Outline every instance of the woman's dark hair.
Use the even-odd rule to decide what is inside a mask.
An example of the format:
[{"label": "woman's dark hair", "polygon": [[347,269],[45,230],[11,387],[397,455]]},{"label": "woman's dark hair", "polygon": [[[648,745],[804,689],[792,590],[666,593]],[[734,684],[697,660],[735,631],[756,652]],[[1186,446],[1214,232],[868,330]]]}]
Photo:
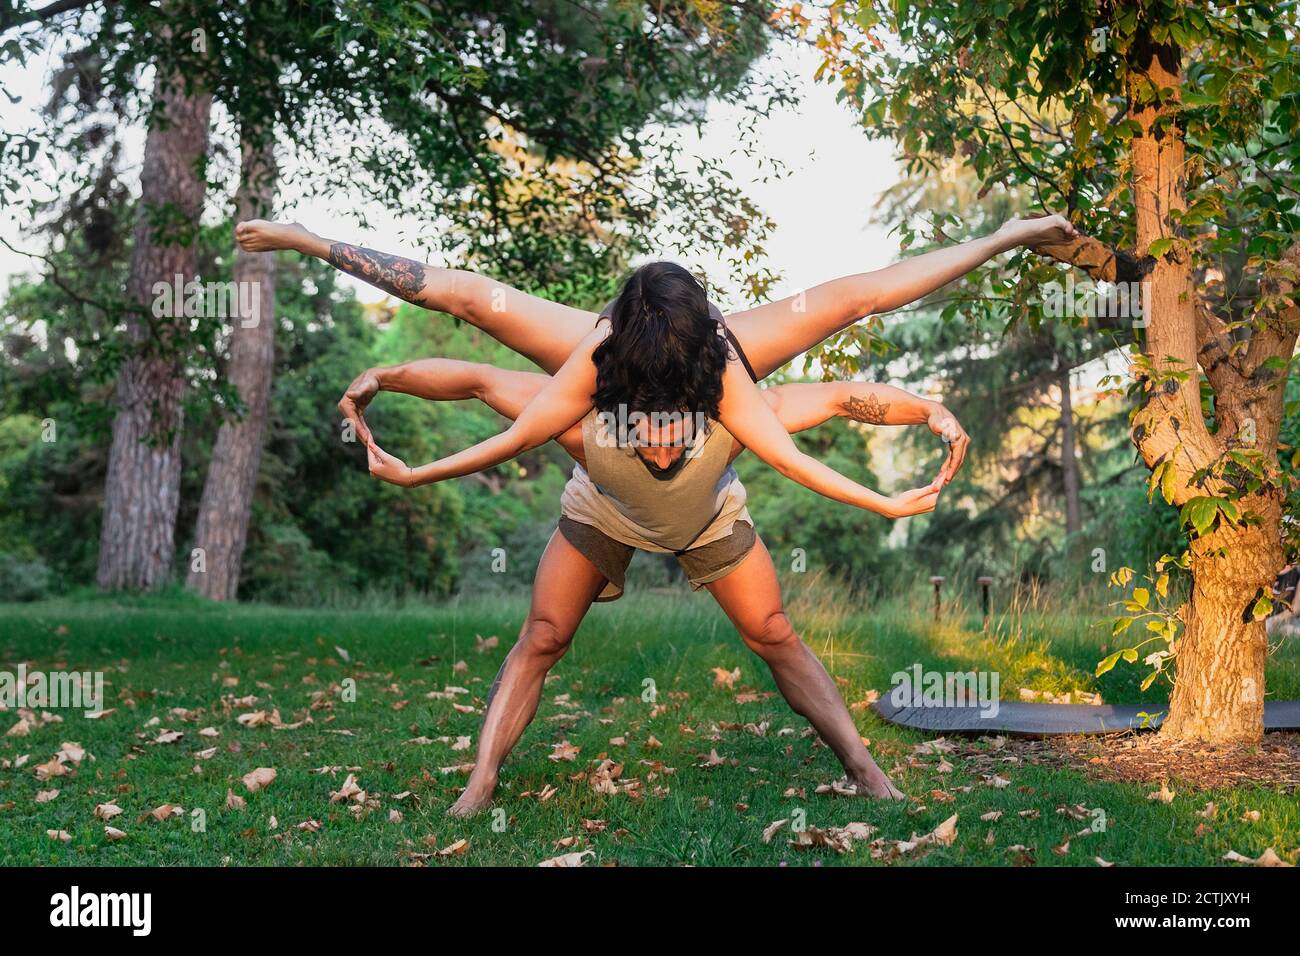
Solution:
[{"label": "woman's dark hair", "polygon": [[592,352],[598,380],[593,402],[598,411],[613,411],[622,403],[632,412],[672,411],[701,412],[716,420],[722,392],[722,377],[730,349],[710,311],[705,289],[691,273],[675,263],[660,261],[641,266],[628,279],[611,307],[611,334]]}]

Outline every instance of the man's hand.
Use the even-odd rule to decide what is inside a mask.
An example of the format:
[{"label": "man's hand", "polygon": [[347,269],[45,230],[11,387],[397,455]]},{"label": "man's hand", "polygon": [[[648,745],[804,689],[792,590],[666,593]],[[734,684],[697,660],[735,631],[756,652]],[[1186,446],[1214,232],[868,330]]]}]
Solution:
[{"label": "man's hand", "polygon": [[1045,243],[1056,243],[1078,238],[1079,232],[1064,216],[1043,214],[1039,216],[1016,220],[1011,220],[1001,226],[999,232],[1003,234],[1017,246],[1034,246]]},{"label": "man's hand", "polygon": [[914,489],[900,493],[888,499],[888,506],[879,512],[887,518],[900,518],[934,511],[939,498],[940,488],[937,481],[922,488]]},{"label": "man's hand", "polygon": [[412,487],[412,476],[411,469],[399,459],[385,452],[372,442],[367,444],[369,468],[370,474],[378,479],[403,487]]},{"label": "man's hand", "polygon": [[934,484],[941,488],[950,482],[964,461],[970,442],[969,436],[952,413],[940,404],[928,417],[927,424],[931,431],[949,445],[949,453]]},{"label": "man's hand", "polygon": [[357,436],[368,446],[373,444],[373,437],[363,418],[364,410],[380,389],[380,385],[376,370],[369,368],[353,380],[338,404],[339,410],[345,418],[352,422]]}]

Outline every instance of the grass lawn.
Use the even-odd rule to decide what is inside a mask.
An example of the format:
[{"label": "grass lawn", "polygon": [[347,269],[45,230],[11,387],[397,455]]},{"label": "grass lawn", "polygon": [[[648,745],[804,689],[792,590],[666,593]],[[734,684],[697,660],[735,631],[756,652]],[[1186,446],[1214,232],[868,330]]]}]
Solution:
[{"label": "grass lawn", "polygon": [[[563,853],[591,850],[585,864],[922,865],[1094,865],[1096,856],[1120,865],[1215,865],[1230,850],[1255,858],[1268,848],[1294,862],[1300,842],[1300,799],[1260,786],[1200,792],[1171,781],[1172,801],[1148,800],[1153,785],[1103,782],[1074,769],[1022,760],[999,763],[1005,787],[985,782],[993,744],[959,739],[953,753],[913,753],[926,736],[887,725],[859,706],[854,716],[880,762],[915,801],[891,805],[814,791],[840,777],[837,762],[775,693],[773,681],[706,596],[638,593],[590,613],[569,654],[552,673],[537,718],[504,768],[496,813],[456,822],[443,815],[465,777],[473,749],[454,749],[459,737],[476,741],[483,698],[514,637],[526,603],[513,597],[403,610],[297,610],[250,606],[224,607],[173,598],[0,605],[0,668],[104,670],[111,715],[95,721],[69,710],[0,741],[0,859],[4,865],[322,865],[326,864],[531,865]],[[791,606],[792,619],[853,703],[889,689],[889,675],[917,661],[936,670],[997,669],[1004,699],[1020,690],[1100,690],[1106,701],[1162,703],[1156,691],[1139,696],[1140,669],[1122,666],[1098,681],[1090,675],[1103,640],[1084,617],[1018,622],[1016,634],[987,638],[977,626],[937,625],[900,610],[850,616],[813,594]],[[788,826],[765,844],[762,831],[776,819],[802,819],[818,829],[865,821],[891,842],[927,832],[957,813],[955,840],[876,860],[862,841],[849,853],[791,847]],[[1270,658],[1269,694],[1300,698],[1300,658],[1293,641]],[[34,773],[70,740],[86,752],[69,774],[40,782]],[[1106,830],[1077,837],[1089,825],[1057,810],[1077,805],[1105,810]],[[269,788],[249,793],[240,778],[261,766],[278,772]],[[94,808],[105,802],[122,808],[111,824],[127,835],[111,842]],[[624,768],[600,793],[598,768],[606,757]],[[366,795],[330,802],[350,773]],[[184,814],[160,821],[143,816],[163,803],[183,806]],[[715,685],[714,668],[741,671],[732,688]],[[240,715],[277,711],[282,729]],[[228,790],[244,798],[243,809],[226,808]],[[1209,800],[1219,807],[1213,821],[1199,815]],[[203,809],[207,826],[195,832],[194,809]],[[651,680],[657,692],[654,704],[642,698]],[[20,720],[5,713],[0,734]],[[485,648],[475,636],[500,638]],[[979,818],[1000,809],[996,823]]]}]

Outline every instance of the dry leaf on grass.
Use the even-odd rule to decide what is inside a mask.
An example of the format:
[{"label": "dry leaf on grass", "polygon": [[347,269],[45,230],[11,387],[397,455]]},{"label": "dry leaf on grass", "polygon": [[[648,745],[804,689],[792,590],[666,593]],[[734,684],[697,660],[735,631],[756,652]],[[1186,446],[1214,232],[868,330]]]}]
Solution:
[{"label": "dry leaf on grass", "polygon": [[1257,858],[1253,859],[1231,850],[1222,857],[1223,861],[1245,863],[1262,867],[1291,867],[1295,865],[1280,858],[1276,852],[1270,847]]},{"label": "dry leaf on grass", "polygon": [[255,793],[269,786],[277,778],[277,771],[272,768],[260,767],[246,774],[241,779],[243,784],[250,793]]},{"label": "dry leaf on grass", "polygon": [[118,841],[126,838],[127,834],[122,830],[106,825],[103,830],[110,841]]},{"label": "dry leaf on grass", "polygon": [[548,759],[558,762],[561,761],[573,761],[580,752],[580,747],[575,746],[565,740],[553,745],[552,753],[548,755]]},{"label": "dry leaf on grass", "polygon": [[351,800],[356,803],[364,803],[367,794],[358,784],[354,774],[349,774],[338,791],[330,792],[330,804]]},{"label": "dry leaf on grass", "polygon": [[713,678],[713,686],[718,688],[733,689],[736,681],[740,678],[741,672],[739,667],[729,671],[721,667],[714,667],[711,671]]},{"label": "dry leaf on grass", "polygon": [[1169,789],[1167,781],[1163,781],[1160,790],[1147,794],[1147,800],[1157,800],[1164,803],[1171,803],[1177,793]]},{"label": "dry leaf on grass", "polygon": [[568,853],[540,862],[538,867],[582,867],[587,856],[594,855],[594,850],[586,850]]}]

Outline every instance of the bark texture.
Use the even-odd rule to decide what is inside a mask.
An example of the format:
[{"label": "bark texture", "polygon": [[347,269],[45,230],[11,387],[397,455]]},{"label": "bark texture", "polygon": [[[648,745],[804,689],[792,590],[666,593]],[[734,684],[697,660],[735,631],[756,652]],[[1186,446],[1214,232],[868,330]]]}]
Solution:
[{"label": "bark texture", "polygon": [[[228,377],[245,408],[241,417],[224,420],[217,434],[197,519],[195,545],[202,553],[191,564],[187,587],[215,600],[234,601],[237,591],[266,428],[274,368],[275,296],[275,253],[252,253],[238,250],[233,271],[242,312],[232,320]],[[275,198],[277,174],[271,140],[254,137],[243,142],[241,181],[236,200],[238,219],[268,218]],[[244,301],[257,301],[257,313],[245,316],[242,311]]]},{"label": "bark texture", "polygon": [[182,346],[185,321],[182,303],[174,303],[181,315],[155,315],[154,283],[190,282],[196,270],[196,250],[185,229],[197,224],[206,188],[201,165],[207,149],[211,96],[205,93],[186,95],[176,78],[160,76],[154,88],[155,103],[160,105],[147,133],[141,178],[140,218],[136,226],[126,292],[132,311],[124,334],[133,352],[120,369],[114,402],[116,407],[108,465],[96,582],[103,589],[149,590],[161,586],[171,574],[181,471],[180,441],[183,424],[184,358]]}]

